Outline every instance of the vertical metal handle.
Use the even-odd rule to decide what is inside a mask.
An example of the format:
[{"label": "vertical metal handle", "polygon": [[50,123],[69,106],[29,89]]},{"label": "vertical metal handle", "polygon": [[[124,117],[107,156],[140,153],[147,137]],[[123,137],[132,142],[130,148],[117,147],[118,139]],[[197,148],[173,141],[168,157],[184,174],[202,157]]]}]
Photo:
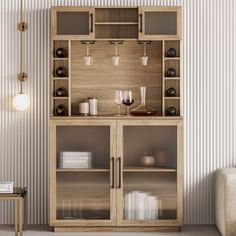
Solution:
[{"label": "vertical metal handle", "polygon": [[90,26],[90,31],[92,34],[93,30],[93,14],[90,14],[90,19],[91,17],[90,22],[91,25]]},{"label": "vertical metal handle", "polygon": [[142,20],[143,18],[142,14],[139,15],[140,19],[140,30],[138,31],[142,32],[143,30],[143,24]]},{"label": "vertical metal handle", "polygon": [[119,171],[118,184],[118,188],[121,189],[121,157],[118,157],[118,166],[119,170],[118,173]]},{"label": "vertical metal handle", "polygon": [[111,158],[112,162],[112,189],[116,188],[115,187],[115,178],[114,174],[115,168],[115,162],[114,164],[115,160],[114,157]]}]

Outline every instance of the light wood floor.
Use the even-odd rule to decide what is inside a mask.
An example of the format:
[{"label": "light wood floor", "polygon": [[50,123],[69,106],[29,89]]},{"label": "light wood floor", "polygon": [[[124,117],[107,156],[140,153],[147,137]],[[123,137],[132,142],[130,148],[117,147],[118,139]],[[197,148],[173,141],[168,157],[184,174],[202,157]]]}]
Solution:
[{"label": "light wood floor", "polygon": [[[213,226],[187,226],[183,227],[182,232],[168,233],[115,233],[64,233],[55,233],[50,231],[51,229],[47,227],[44,226],[40,227],[36,226],[38,227],[29,227],[29,229],[22,235],[27,236],[79,236],[91,236],[89,235],[98,236],[155,236],[207,236],[220,236],[220,235],[217,229]],[[3,236],[14,236],[14,230],[13,226],[11,227],[7,226],[1,227],[0,225],[0,235]]]}]

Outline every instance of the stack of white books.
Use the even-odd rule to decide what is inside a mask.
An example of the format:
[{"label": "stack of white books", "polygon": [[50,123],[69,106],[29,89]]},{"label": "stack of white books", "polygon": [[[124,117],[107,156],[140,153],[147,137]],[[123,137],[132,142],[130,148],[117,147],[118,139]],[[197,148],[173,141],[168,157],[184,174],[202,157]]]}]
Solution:
[{"label": "stack of white books", "polygon": [[125,193],[124,205],[124,209],[125,219],[130,220],[155,220],[159,219],[162,215],[162,208],[161,201],[157,196],[153,196],[148,193],[139,191],[133,191],[126,194]]},{"label": "stack of white books", "polygon": [[60,168],[92,168],[92,153],[90,152],[81,152],[67,151],[63,151],[65,152],[60,152],[59,167]]}]

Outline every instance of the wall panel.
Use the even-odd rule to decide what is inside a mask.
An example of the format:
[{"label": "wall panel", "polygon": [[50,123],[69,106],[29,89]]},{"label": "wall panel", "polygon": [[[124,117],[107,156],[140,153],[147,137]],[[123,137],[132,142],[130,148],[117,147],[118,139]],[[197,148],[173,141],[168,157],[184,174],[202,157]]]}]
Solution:
[{"label": "wall panel", "polygon": [[[234,0],[147,0],[40,0],[24,0],[25,14],[26,21],[29,25],[29,30],[25,33],[26,41],[26,70],[30,78],[25,84],[25,92],[30,96],[31,104],[29,111],[21,113],[13,110],[11,100],[18,90],[17,75],[19,68],[19,34],[16,29],[16,25],[19,19],[19,0],[0,0],[0,50],[1,54],[0,61],[0,180],[13,180],[15,184],[27,186],[29,190],[29,224],[44,224],[48,222],[48,171],[48,134],[49,94],[50,14],[50,5],[101,6],[133,6],[183,5],[183,11],[184,45],[183,49],[184,65],[183,71],[184,77],[185,164],[185,223],[190,224],[210,224],[214,222],[214,211],[213,204],[214,200],[213,183],[215,169],[226,166],[236,166],[235,124],[236,98],[236,85],[234,77],[236,48],[233,44],[236,40],[236,21],[235,17],[236,5]],[[0,202],[0,224],[7,224],[12,223],[12,204]]]}]

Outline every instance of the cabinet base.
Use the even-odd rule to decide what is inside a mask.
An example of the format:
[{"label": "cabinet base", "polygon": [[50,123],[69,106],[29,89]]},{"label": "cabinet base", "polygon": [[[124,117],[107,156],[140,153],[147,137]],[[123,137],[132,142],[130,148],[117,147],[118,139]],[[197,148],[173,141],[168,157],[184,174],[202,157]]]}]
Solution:
[{"label": "cabinet base", "polygon": [[162,227],[164,226],[156,227],[137,227],[133,226],[121,227],[80,227],[74,227],[68,226],[70,227],[54,227],[54,232],[176,232],[181,231],[181,227],[179,226],[174,226]]}]

